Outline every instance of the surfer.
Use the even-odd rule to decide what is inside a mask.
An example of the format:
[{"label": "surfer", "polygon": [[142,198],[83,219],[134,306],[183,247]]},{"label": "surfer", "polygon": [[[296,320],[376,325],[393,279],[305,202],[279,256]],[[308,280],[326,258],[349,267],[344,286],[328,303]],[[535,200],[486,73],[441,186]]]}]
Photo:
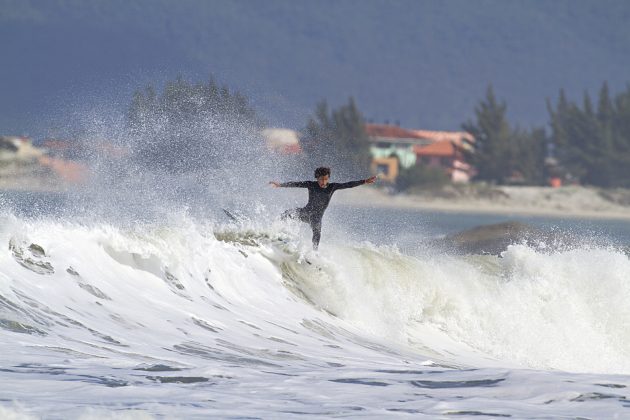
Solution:
[{"label": "surfer", "polygon": [[318,181],[301,181],[280,183],[273,181],[269,182],[274,188],[283,187],[307,188],[309,193],[308,202],[305,207],[287,210],[281,216],[282,221],[288,218],[296,219],[309,224],[312,230],[313,234],[312,240],[314,249],[317,250],[319,244],[321,233],[321,224],[323,215],[330,202],[333,193],[337,190],[351,188],[366,184],[371,184],[375,182],[378,177],[372,176],[366,179],[341,183],[330,183],[330,168],[326,167],[320,167],[315,170],[315,177]]}]

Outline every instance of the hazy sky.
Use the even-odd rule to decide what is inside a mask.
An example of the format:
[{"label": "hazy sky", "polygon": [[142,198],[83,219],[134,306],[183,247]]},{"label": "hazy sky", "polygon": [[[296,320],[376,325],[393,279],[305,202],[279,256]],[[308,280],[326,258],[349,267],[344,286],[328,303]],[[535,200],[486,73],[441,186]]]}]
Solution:
[{"label": "hazy sky", "polygon": [[148,83],[158,84],[179,74],[199,80],[214,74],[219,81],[244,92],[270,124],[301,128],[318,101],[325,99],[336,105],[353,95],[366,118],[381,122],[387,120],[411,127],[454,130],[473,115],[474,106],[482,97],[488,84],[492,83],[498,96],[507,101],[510,120],[522,125],[544,125],[547,121],[545,100],[564,88],[572,98],[580,99],[586,89],[594,94],[605,79],[614,93],[630,82],[630,0],[510,1],[495,0],[407,1],[354,0],[338,1],[209,1],[123,0],[43,1],[0,0],[0,133],[32,134],[37,137],[59,132],[97,109],[102,113],[124,113],[133,90]]}]

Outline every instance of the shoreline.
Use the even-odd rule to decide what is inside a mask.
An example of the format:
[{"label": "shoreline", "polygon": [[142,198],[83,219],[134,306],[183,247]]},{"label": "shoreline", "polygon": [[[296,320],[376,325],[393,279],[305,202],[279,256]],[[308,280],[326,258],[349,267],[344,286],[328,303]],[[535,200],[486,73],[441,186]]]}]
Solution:
[{"label": "shoreline", "polygon": [[[335,202],[342,205],[364,208],[384,208],[456,214],[487,214],[575,219],[608,220],[630,221],[630,190],[626,190],[621,194],[627,194],[628,205],[619,204],[603,198],[599,189],[575,186],[558,188],[542,187],[525,187],[505,186],[495,187],[480,194],[473,188],[463,193],[453,194],[454,189],[445,192],[454,196],[446,198],[444,190],[428,190],[417,193],[408,193],[390,194],[381,189],[370,186],[343,191],[335,196]],[[73,188],[65,183],[38,183],[28,179],[21,183],[0,182],[0,196],[4,194],[65,194]]]},{"label": "shoreline", "polygon": [[[430,193],[416,194],[398,194],[392,195],[376,188],[362,191],[352,190],[348,193],[339,195],[337,199],[339,204],[365,208],[370,207],[450,213],[487,214],[578,219],[607,220],[630,220],[630,206],[624,206],[607,201],[600,197],[594,198],[596,191],[585,187],[567,187],[568,189],[552,189],[548,187],[498,187],[499,191],[508,191],[508,198],[494,199],[471,197],[443,198]],[[522,191],[528,193],[524,199],[511,198],[514,194]],[[533,201],[527,202],[527,198]]]}]

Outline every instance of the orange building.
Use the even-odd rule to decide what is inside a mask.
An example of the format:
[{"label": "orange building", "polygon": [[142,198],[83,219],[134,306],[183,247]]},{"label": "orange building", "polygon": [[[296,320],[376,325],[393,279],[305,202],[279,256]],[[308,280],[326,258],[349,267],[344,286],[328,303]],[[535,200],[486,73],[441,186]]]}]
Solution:
[{"label": "orange building", "polygon": [[406,169],[420,163],[435,167],[443,167],[453,182],[468,182],[473,174],[473,168],[465,162],[464,151],[473,152],[475,139],[470,133],[460,131],[456,132],[406,129],[397,126],[377,124],[366,124],[365,128],[370,142],[370,149],[372,156],[372,172],[380,175],[382,179],[394,182],[401,168]]},{"label": "orange building", "polygon": [[262,130],[261,134],[267,146],[268,150],[287,155],[296,155],[301,154],[302,151],[299,140],[299,133],[294,130],[283,128],[269,128]]},{"label": "orange building", "polygon": [[473,169],[469,164],[465,162],[464,153],[465,147],[461,144],[451,140],[441,140],[426,146],[418,146],[413,149],[417,157],[418,163],[433,167],[440,167],[444,169],[449,176],[452,182],[457,182],[464,183],[469,182],[471,177],[474,175]]}]

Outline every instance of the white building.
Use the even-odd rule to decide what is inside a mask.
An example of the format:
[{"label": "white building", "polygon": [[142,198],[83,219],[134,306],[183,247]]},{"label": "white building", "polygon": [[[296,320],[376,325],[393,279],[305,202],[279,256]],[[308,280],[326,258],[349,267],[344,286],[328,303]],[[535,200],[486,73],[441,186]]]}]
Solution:
[{"label": "white building", "polygon": [[0,162],[14,162],[27,163],[35,161],[44,154],[42,150],[32,145],[32,142],[29,138],[16,136],[0,136]]}]

